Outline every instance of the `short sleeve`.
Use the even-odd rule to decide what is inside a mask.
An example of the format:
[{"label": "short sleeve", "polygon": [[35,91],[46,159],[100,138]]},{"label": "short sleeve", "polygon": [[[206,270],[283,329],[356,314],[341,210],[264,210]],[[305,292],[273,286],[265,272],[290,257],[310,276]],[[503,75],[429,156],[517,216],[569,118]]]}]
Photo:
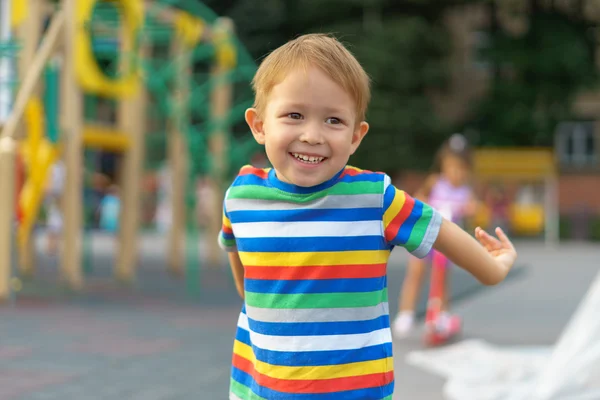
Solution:
[{"label": "short sleeve", "polygon": [[438,235],[442,220],[442,216],[432,207],[412,197],[405,192],[392,185],[390,178],[386,176],[384,188],[383,215],[383,227],[385,239],[388,244],[395,246],[402,246],[415,256],[421,258],[425,257],[430,251]]},{"label": "short sleeve", "polygon": [[219,245],[224,251],[228,252],[232,252],[237,251],[237,248],[234,234],[233,233],[232,225],[226,207],[227,192],[223,204],[223,208],[222,225],[221,229],[219,233],[218,241]]}]

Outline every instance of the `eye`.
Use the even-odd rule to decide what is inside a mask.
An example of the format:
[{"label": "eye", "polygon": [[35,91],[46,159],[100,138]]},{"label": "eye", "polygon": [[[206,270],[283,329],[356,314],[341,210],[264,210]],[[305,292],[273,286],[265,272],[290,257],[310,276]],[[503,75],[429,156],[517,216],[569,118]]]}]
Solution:
[{"label": "eye", "polygon": [[299,113],[289,113],[287,116],[291,119],[299,120],[303,118],[303,116]]},{"label": "eye", "polygon": [[326,123],[335,125],[337,124],[341,124],[342,122],[339,118],[331,117],[326,119]]}]

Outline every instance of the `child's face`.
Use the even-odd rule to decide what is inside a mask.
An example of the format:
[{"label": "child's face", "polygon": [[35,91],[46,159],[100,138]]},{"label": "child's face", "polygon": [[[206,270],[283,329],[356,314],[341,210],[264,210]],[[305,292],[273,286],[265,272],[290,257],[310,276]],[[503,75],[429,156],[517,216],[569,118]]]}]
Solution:
[{"label": "child's face", "polygon": [[468,179],[469,171],[467,163],[459,157],[452,155],[447,155],[442,161],[441,166],[441,170],[443,175],[449,181],[452,186],[458,187],[466,184]]},{"label": "child's face", "polygon": [[355,152],[368,129],[368,124],[364,122],[357,123],[355,103],[350,95],[318,68],[310,68],[305,73],[302,69],[294,71],[272,89],[263,115],[259,115],[255,109],[246,110],[246,119],[258,143],[264,144],[267,155],[280,180],[300,186],[307,187],[314,186],[329,180],[346,165],[351,154]]}]

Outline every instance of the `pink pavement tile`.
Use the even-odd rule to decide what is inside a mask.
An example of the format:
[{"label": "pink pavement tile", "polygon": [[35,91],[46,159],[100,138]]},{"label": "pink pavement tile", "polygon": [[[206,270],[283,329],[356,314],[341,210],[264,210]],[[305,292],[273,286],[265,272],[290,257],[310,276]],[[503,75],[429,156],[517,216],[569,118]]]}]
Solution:
[{"label": "pink pavement tile", "polygon": [[124,322],[102,321],[97,319],[87,318],[76,318],[70,319],[66,319],[57,319],[56,321],[45,324],[43,328],[46,332],[56,334],[85,335],[91,335],[111,333],[126,333],[130,326]]},{"label": "pink pavement tile", "polygon": [[75,375],[71,375],[48,372],[41,372],[22,370],[4,369],[0,369],[0,399],[5,400],[9,400],[16,399],[27,394],[44,389],[49,386],[54,385],[63,384],[68,382],[75,378]]},{"label": "pink pavement tile", "polygon": [[109,356],[124,357],[151,355],[160,353],[181,347],[182,342],[170,339],[147,339],[126,337],[110,336],[96,337],[90,338],[83,343],[80,343],[69,346],[69,350],[85,353],[98,354]]},{"label": "pink pavement tile", "polygon": [[0,362],[11,360],[27,356],[31,354],[33,350],[31,347],[25,346],[18,346],[0,345]]}]

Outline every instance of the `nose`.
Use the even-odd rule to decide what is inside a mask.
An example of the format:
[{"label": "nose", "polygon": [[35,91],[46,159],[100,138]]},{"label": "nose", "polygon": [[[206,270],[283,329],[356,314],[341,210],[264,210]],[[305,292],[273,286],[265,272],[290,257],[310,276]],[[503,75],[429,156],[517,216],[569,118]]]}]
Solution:
[{"label": "nose", "polygon": [[306,126],[306,129],[302,133],[300,137],[300,141],[312,145],[318,145],[324,143],[324,139],[320,129],[318,127],[311,124]]}]

